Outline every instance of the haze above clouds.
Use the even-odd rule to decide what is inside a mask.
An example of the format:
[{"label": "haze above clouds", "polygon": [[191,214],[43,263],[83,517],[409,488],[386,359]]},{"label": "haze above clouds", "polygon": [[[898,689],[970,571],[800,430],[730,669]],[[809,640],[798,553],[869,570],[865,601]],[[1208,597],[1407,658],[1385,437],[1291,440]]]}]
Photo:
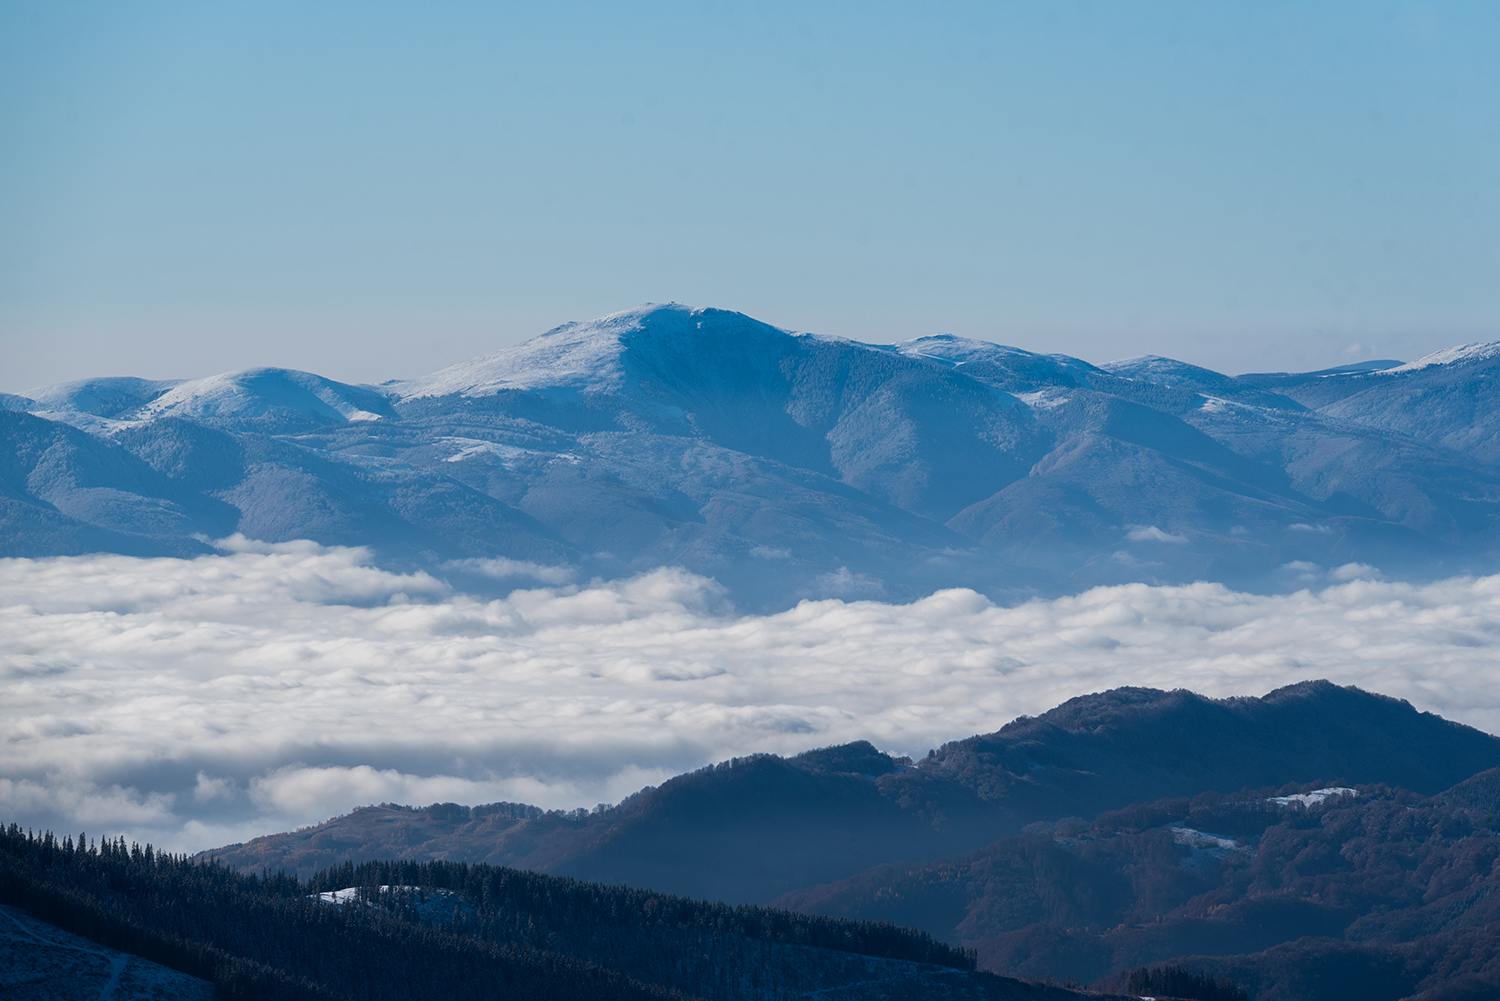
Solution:
[{"label": "haze above clouds", "polygon": [[1077,694],[1124,685],[1184,687],[1216,696],[1258,693],[1319,676],[1406,698],[1418,706],[1495,733],[1500,719],[1492,669],[1500,646],[1500,576],[1417,586],[1366,579],[1367,568],[1301,568],[1313,590],[1273,596],[1237,593],[1215,584],[1103,587],[1070,597],[1000,608],[973,592],[952,589],[906,605],[828,600],[767,616],[733,615],[714,582],[669,568],[615,583],[524,590],[491,602],[456,593],[435,577],[378,570],[362,550],[233,540],[220,555],[188,560],[95,556],[0,561],[0,667],[8,695],[0,712],[0,813],[68,831],[121,832],[178,850],[194,850],[323,819],[365,803],[518,800],[562,809],[611,800],[703,763],[759,751],[786,753],[864,737],[885,749],[919,756],[941,742],[995,729],[1019,714],[1037,714]]}]

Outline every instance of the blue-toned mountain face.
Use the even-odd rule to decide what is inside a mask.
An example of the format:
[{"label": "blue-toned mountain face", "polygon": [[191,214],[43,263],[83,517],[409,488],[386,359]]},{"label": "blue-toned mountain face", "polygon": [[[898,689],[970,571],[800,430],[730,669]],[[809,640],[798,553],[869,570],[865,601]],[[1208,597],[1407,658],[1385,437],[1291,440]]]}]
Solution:
[{"label": "blue-toned mountain face", "polygon": [[1324,580],[1329,569],[1357,561],[1398,577],[1500,571],[1500,344],[1450,349],[1409,364],[1376,363],[1316,373],[1227,376],[1167,359],[1145,358],[1103,365],[944,336],[885,346],[783,331],[734,312],[653,305],[553,330],[524,344],[407,382],[351,387],[305,372],[265,368],[176,383],[111,377],[66,384],[0,400],[0,555],[36,556],[93,552],[184,555],[214,551],[211,541],[238,532],[252,539],[366,546],[385,564],[426,567],[471,587],[616,576],[672,564],[718,579],[743,609],[780,608],[807,597],[904,599],[945,586],[969,586],[1002,599],[1121,582],[1222,581],[1241,588],[1282,589]]}]

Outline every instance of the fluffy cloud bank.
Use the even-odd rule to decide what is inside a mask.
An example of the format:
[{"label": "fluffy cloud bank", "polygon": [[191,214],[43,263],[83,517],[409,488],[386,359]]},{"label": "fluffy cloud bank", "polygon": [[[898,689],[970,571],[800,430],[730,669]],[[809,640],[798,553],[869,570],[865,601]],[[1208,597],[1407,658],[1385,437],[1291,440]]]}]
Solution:
[{"label": "fluffy cloud bank", "polygon": [[859,738],[911,755],[1046,709],[1075,695],[1122,685],[1190,688],[1210,695],[1259,694],[1284,684],[1320,677],[1393,695],[1490,732],[1500,731],[1500,576],[1409,585],[1360,579],[1360,567],[1321,577],[1326,586],[1279,597],[1236,593],[1218,585],[1110,587],[1006,609],[966,590],[943,591],[909,605],[819,600],[770,616],[735,616],[714,583],[670,568],[620,582],[519,591],[493,602],[455,592],[435,577],[381,571],[360,550],[238,543],[223,555],[184,560],[98,556],[0,561],[0,819],[70,831],[122,833],[184,851],[317,821],[364,803],[517,800],[550,807],[592,806],[709,761],[756,751],[786,753]]}]

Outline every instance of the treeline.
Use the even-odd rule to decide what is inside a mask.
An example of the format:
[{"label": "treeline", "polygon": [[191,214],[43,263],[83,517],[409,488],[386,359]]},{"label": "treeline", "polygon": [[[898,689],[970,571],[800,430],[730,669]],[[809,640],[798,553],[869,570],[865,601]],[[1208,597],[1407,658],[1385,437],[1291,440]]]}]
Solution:
[{"label": "treeline", "polygon": [[[0,899],[73,933],[213,982],[222,997],[296,1001],[493,998],[684,1001],[692,996],[768,1001],[858,982],[892,961],[909,960],[972,971],[973,956],[895,926],[803,916],[761,908],[727,906],[492,867],[439,863],[379,863],[335,868],[305,882],[284,873],[249,875],[118,840],[96,843],[24,832],[14,824],[0,830]],[[385,894],[385,906],[332,906],[315,899],[321,890],[368,887],[367,900],[379,903],[382,884],[448,890],[467,902],[446,925],[429,924]]]},{"label": "treeline", "polygon": [[1181,966],[1169,966],[1137,969],[1131,973],[1128,982],[1128,992],[1138,997],[1145,996],[1160,998],[1182,999],[1186,1001],[1248,1001],[1248,992],[1227,977],[1215,978],[1205,974],[1197,974]]},{"label": "treeline", "polygon": [[746,905],[736,906],[479,864],[385,861],[342,866],[316,873],[306,884],[309,894],[349,887],[414,886],[457,891],[479,912],[475,932],[498,941],[511,941],[578,954],[622,956],[641,951],[695,953],[711,943],[732,939],[823,949],[967,970],[975,969],[975,953],[937,941],[928,934],[885,922],[855,921]]},{"label": "treeline", "polygon": [[639,983],[598,965],[556,953],[485,941],[444,929],[408,923],[372,908],[328,906],[306,897],[307,889],[291,876],[259,878],[116,840],[96,845],[23,832],[13,824],[0,833],[0,902],[18,906],[68,931],[213,982],[222,997],[290,1001],[453,999],[596,999],[600,1001],[683,1001],[685,995],[664,987]]},{"label": "treeline", "polygon": [[[982,929],[981,958],[987,967],[1029,976],[1076,970],[1100,989],[1126,989],[1128,971],[1163,963],[1232,979],[1258,1001],[1490,1001],[1500,997],[1500,817],[1500,770],[1490,770],[1432,798],[1381,785],[1361,786],[1358,794],[1298,808],[1270,805],[1264,797],[1202,795],[1191,800],[1165,800],[1106,814],[1080,832],[994,848],[963,876],[997,898],[1017,900],[1034,885],[1043,901],[1065,900],[1075,911],[1036,905],[1008,927]],[[1240,837],[1242,849],[1213,855],[1174,840],[1172,827]]]}]

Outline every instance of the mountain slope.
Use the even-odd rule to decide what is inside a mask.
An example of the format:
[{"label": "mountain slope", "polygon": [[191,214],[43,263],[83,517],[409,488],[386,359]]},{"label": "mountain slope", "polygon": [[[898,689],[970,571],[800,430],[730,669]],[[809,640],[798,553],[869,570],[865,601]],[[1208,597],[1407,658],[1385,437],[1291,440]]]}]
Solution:
[{"label": "mountain slope", "polygon": [[894,921],[920,928],[943,940],[976,949],[983,967],[1027,976],[1070,976],[1122,988],[1119,972],[1164,963],[1232,977],[1266,999],[1449,997],[1464,984],[1480,998],[1500,990],[1500,967],[1492,962],[1500,935],[1499,817],[1451,790],[1431,799],[1389,785],[1336,790],[1285,787],[1278,798],[1255,792],[1226,797],[1211,793],[1141,804],[1096,819],[1043,826],[964,855],[918,864],[885,864],[846,880],[786,895],[776,905],[850,919]]}]

